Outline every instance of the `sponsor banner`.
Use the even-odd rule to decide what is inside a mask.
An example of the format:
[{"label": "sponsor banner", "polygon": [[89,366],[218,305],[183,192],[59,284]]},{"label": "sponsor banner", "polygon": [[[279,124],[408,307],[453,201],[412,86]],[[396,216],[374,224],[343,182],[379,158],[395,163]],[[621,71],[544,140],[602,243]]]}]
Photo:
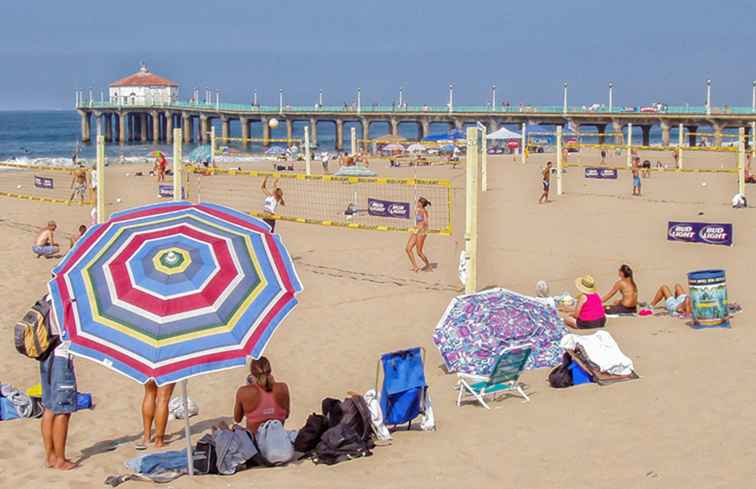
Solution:
[{"label": "sponsor banner", "polygon": [[34,186],[38,188],[50,189],[54,189],[54,179],[50,177],[34,176]]},{"label": "sponsor banner", "polygon": [[[173,198],[174,194],[173,189],[173,185],[171,184],[159,184],[159,196],[163,198]],[[185,195],[185,191],[181,193],[183,193],[182,198],[186,198]]]},{"label": "sponsor banner", "polygon": [[700,243],[731,246],[733,243],[733,224],[711,223],[681,222],[668,222],[667,239],[673,241],[678,241]]},{"label": "sponsor banner", "polygon": [[397,202],[368,198],[368,214],[372,216],[409,219],[410,217],[410,203],[404,202]]},{"label": "sponsor banner", "polygon": [[585,178],[606,179],[618,179],[618,170],[614,168],[589,167],[584,169]]}]

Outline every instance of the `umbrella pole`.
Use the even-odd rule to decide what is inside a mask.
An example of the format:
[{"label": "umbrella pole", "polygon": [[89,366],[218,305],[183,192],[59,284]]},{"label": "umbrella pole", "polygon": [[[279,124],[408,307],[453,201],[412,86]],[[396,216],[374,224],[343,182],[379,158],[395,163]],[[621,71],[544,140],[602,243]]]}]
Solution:
[{"label": "umbrella pole", "polygon": [[188,404],[188,380],[185,379],[181,382],[182,386],[182,397],[185,425],[185,436],[187,445],[186,449],[187,459],[188,474],[191,478],[194,474],[193,467],[193,461],[191,439],[191,435]]}]

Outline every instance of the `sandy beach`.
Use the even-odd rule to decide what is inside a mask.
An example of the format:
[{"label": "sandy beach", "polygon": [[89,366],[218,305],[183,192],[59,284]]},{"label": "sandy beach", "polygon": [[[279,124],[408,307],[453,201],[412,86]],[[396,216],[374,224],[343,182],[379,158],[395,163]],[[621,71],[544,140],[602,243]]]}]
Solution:
[{"label": "sandy beach", "polygon": [[[431,272],[412,273],[404,251],[406,234],[369,232],[281,222],[277,229],[291,253],[305,289],[298,306],[277,331],[266,352],[277,380],[288,382],[292,395],[292,416],[286,427],[299,428],[325,397],[344,397],[349,390],[364,392],[374,386],[377,361],[381,353],[419,345],[427,350],[426,372],[438,425],[437,432],[396,432],[391,446],[375,448],[374,456],[330,467],[316,466],[307,460],[282,468],[249,470],[230,477],[182,477],[167,486],[175,488],[206,487],[326,488],[343,487],[400,488],[512,487],[543,488],[744,488],[753,486],[756,428],[755,395],[747,380],[756,374],[753,280],[756,221],[755,209],[731,209],[729,202],[738,185],[734,174],[656,173],[643,181],[643,197],[631,197],[631,176],[624,170],[617,181],[584,180],[581,169],[570,168],[564,179],[565,193],[547,205],[538,205],[541,166],[555,155],[533,154],[524,166],[507,155],[489,157],[489,191],[480,196],[479,288],[498,286],[533,295],[537,280],[547,280],[553,294],[574,290],[575,276],[592,273],[602,293],[610,288],[622,262],[634,268],[641,301],[649,301],[659,284],[685,283],[688,271],[710,268],[726,269],[730,300],[743,306],[731,329],[693,330],[681,319],[662,317],[608,319],[608,328],[642,379],[603,387],[593,384],[558,390],[548,387],[545,369],[527,371],[523,377],[532,400],[526,404],[515,398],[500,400],[490,412],[476,405],[456,406],[455,376],[446,374],[430,336],[448,303],[461,289],[456,270],[464,232],[464,165],[389,169],[382,160],[370,161],[381,176],[428,176],[451,179],[454,189],[454,233],[451,237],[430,236],[425,251],[437,267]],[[45,469],[38,419],[0,422],[0,487],[99,488],[107,476],[126,472],[123,462],[137,455],[133,443],[140,435],[142,386],[88,360],[76,360],[79,390],[93,393],[97,409],[73,414],[68,442],[68,455],[82,466],[68,473]],[[0,223],[0,291],[4,299],[0,319],[6,340],[0,344],[0,381],[24,388],[39,382],[38,363],[16,353],[11,340],[13,325],[46,288],[55,260],[35,259],[29,249],[38,230],[51,217],[59,223],[58,241],[82,223],[89,223],[89,209],[3,199]],[[189,395],[201,408],[192,421],[194,442],[213,424],[231,418],[234,392],[247,375],[243,368],[190,380]],[[133,177],[134,166],[110,166],[107,171],[109,212],[155,201],[156,187],[151,177]],[[665,225],[670,219],[733,223],[735,244],[731,247],[667,242]],[[720,168],[718,157],[704,152],[686,155],[686,166]],[[175,434],[170,449],[183,449],[182,422],[171,421],[167,431]],[[250,206],[259,206],[259,188],[250,189]]]}]

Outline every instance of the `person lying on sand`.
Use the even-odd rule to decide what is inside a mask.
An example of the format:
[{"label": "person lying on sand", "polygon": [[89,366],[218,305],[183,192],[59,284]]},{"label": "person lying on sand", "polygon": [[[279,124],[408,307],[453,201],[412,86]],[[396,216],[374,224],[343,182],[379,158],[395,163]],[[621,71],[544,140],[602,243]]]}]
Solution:
[{"label": "person lying on sand", "polygon": [[591,329],[604,327],[606,322],[606,316],[602,305],[601,296],[597,293],[594,278],[588,274],[575,280],[575,283],[578,290],[582,293],[578,298],[574,311],[563,320],[568,327],[579,329]]},{"label": "person lying on sand", "polygon": [[608,303],[618,292],[621,298],[613,304],[605,306],[605,310],[606,314],[614,314],[633,313],[637,312],[638,299],[637,286],[633,278],[633,271],[628,265],[624,264],[619,268],[619,279],[614,284],[612,288],[602,299],[602,303]]},{"label": "person lying on sand", "polygon": [[48,222],[47,227],[43,229],[36,239],[34,246],[32,246],[32,250],[38,258],[42,256],[49,258],[54,256],[59,252],[60,248],[59,244],[55,242],[54,236],[54,232],[57,228],[56,222],[52,220]]},{"label": "person lying on sand", "polygon": [[682,285],[676,284],[673,292],[667,285],[662,285],[658,290],[650,303],[651,308],[655,307],[664,299],[664,306],[670,314],[682,314],[687,315],[691,313],[691,302],[689,296]]}]

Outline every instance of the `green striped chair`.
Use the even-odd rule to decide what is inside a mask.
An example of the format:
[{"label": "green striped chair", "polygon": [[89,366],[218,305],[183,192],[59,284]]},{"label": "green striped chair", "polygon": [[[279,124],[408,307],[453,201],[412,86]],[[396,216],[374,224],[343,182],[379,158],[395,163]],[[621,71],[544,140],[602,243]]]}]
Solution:
[{"label": "green striped chair", "polygon": [[520,395],[527,403],[530,399],[522,388],[519,378],[532,351],[532,346],[528,344],[512,346],[501,353],[496,361],[492,371],[489,375],[479,375],[458,373],[458,387],[459,393],[456,405],[461,406],[464,401],[474,399],[487,409],[491,409],[485,400],[488,396],[494,400],[505,395]]}]

